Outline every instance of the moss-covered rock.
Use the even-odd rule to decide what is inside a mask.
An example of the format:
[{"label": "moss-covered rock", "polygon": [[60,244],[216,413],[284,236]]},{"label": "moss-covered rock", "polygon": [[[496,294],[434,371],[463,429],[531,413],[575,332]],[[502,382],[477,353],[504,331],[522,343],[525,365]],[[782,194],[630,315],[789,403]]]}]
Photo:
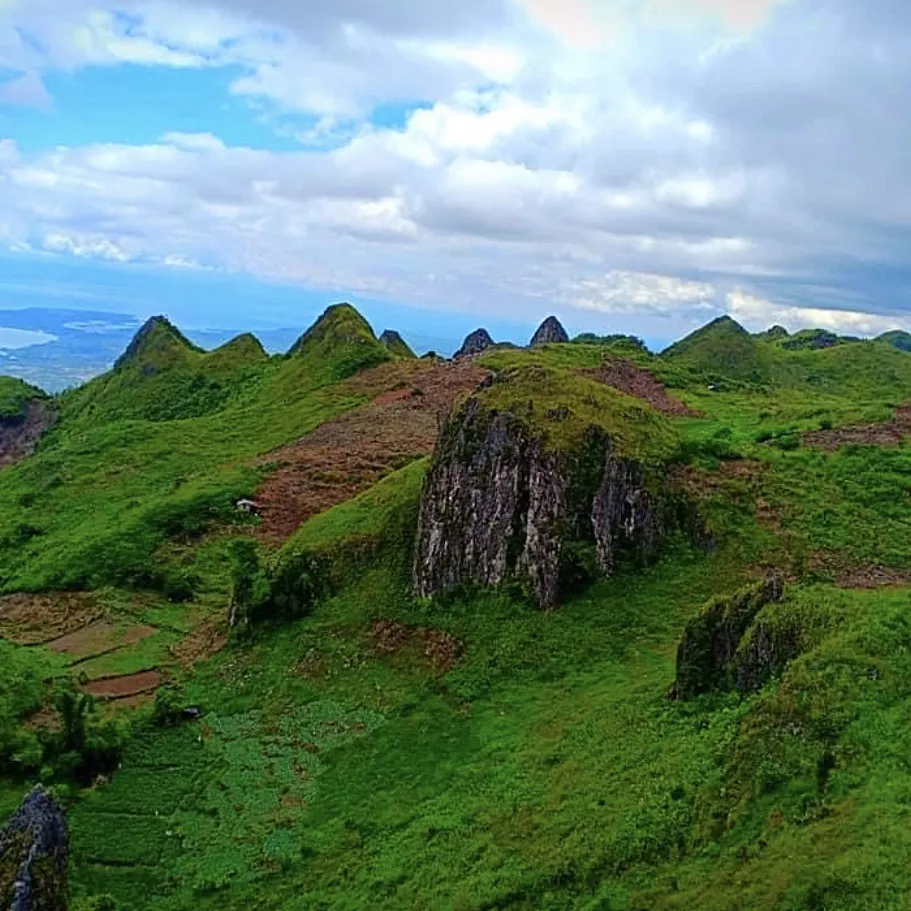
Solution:
[{"label": "moss-covered rock", "polygon": [[665,499],[660,456],[671,434],[663,418],[630,398],[580,378],[557,377],[539,367],[510,372],[457,408],[442,431],[423,491],[414,572],[414,590],[426,598],[465,585],[495,586],[516,579],[541,607],[552,607],[577,583],[597,574],[611,574],[621,553],[640,563],[653,558],[670,522]]},{"label": "moss-covered rock", "polygon": [[741,642],[759,613],[766,605],[780,600],[783,595],[783,583],[780,575],[770,574],[762,581],[746,587],[729,596],[719,596],[708,601],[698,616],[687,624],[677,652],[676,678],[668,695],[674,699],[685,700],[710,691],[727,688],[738,683],[738,655],[742,660],[743,685],[748,688],[765,677],[775,662],[775,647],[766,631],[754,630],[755,638],[745,643],[741,652]]},{"label": "moss-covered rock", "polygon": [[69,847],[69,833],[64,813],[51,795],[39,786],[26,797],[20,808],[0,831],[0,909],[11,911],[67,911],[67,882]]}]

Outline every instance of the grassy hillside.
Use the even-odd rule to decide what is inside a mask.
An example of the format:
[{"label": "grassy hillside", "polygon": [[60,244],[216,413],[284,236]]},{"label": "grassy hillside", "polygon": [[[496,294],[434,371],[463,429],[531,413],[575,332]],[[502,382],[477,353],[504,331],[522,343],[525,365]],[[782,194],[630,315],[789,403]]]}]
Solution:
[{"label": "grassy hillside", "polygon": [[10,377],[0,376],[0,421],[7,420],[15,420],[24,416],[28,402],[47,398],[46,394],[41,390],[21,380]]},{"label": "grassy hillside", "polygon": [[[628,339],[585,339],[534,350],[490,350],[476,362],[496,376],[477,396],[490,408],[511,410],[557,448],[595,424],[613,435],[623,453],[669,460],[675,485],[698,505],[709,541],[676,540],[655,565],[596,582],[556,611],[536,611],[514,591],[490,590],[425,602],[412,597],[410,577],[416,518],[428,459],[415,459],[355,498],[312,517],[287,540],[270,540],[233,502],[254,494],[274,452],[380,392],[373,366],[386,363],[385,397],[406,402],[425,395],[416,366],[401,364],[351,306],[329,309],[285,356],[269,358],[249,336],[209,353],[194,349],[167,323],[156,323],[110,374],[59,398],[60,418],[35,455],[0,473],[0,712],[0,808],[7,811],[35,778],[53,783],[70,808],[74,907],[166,911],[189,909],[553,909],[806,911],[905,908],[911,901],[911,882],[903,870],[911,843],[905,818],[911,701],[911,511],[907,502],[911,452],[899,429],[859,445],[820,445],[841,427],[881,425],[911,396],[911,355],[884,341],[789,345],[779,332],[752,337],[731,321],[718,321],[656,357]],[[739,647],[766,640],[788,655],[755,692],[721,689],[685,702],[668,699],[682,632],[710,598],[729,595],[773,566],[785,576],[785,598],[759,612]],[[73,773],[45,730],[53,689],[93,687],[154,672],[162,674],[157,711],[150,695],[106,704],[89,717],[94,739],[119,738],[119,768],[99,787]],[[237,580],[275,588],[273,601],[308,593],[286,620],[227,634],[227,615]],[[691,412],[662,416],[597,369],[620,354],[668,384]],[[203,720],[166,724],[166,702],[202,707]],[[331,459],[317,481],[333,484]]]}]

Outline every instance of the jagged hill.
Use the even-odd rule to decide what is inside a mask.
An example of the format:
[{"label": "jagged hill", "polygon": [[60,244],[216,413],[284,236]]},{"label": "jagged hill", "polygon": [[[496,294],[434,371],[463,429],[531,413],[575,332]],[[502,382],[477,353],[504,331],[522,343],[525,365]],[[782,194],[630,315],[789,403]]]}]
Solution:
[{"label": "jagged hill", "polygon": [[412,349],[397,331],[387,329],[381,335],[379,339],[388,349],[392,355],[396,357],[409,359],[417,357],[415,353]]},{"label": "jagged hill", "polygon": [[363,368],[376,365],[389,359],[391,355],[388,349],[376,336],[366,319],[350,304],[343,303],[329,306],[312,326],[297,340],[288,352],[288,358],[307,358],[314,366],[321,365],[336,380],[342,379]]},{"label": "jagged hill", "polygon": [[147,375],[179,363],[187,353],[203,353],[203,349],[191,342],[165,316],[152,316],[137,332],[123,354],[115,362],[113,369],[119,371],[135,367]]},{"label": "jagged hill", "polygon": [[661,360],[673,366],[687,370],[694,375],[703,377],[707,382],[719,384],[731,381],[753,384],[769,383],[771,376],[769,358],[759,342],[738,323],[728,316],[721,316],[671,346],[660,354]]},{"label": "jagged hill", "polygon": [[558,343],[564,343],[569,341],[569,337],[566,331],[558,319],[554,316],[549,316],[543,321],[534,334],[529,344],[532,348],[547,344]]},{"label": "jagged hill", "polygon": [[209,368],[221,372],[231,372],[239,368],[247,367],[265,362],[269,356],[256,336],[251,333],[244,333],[206,354],[206,363]]},{"label": "jagged hill", "polygon": [[911,333],[901,330],[894,330],[878,336],[876,340],[882,342],[889,344],[905,352],[911,352]]}]

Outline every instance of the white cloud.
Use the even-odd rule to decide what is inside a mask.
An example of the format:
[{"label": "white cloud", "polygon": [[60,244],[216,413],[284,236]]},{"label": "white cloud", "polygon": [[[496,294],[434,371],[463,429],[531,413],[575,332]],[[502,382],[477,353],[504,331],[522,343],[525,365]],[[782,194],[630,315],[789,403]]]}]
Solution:
[{"label": "white cloud", "polygon": [[863,336],[874,336],[893,329],[911,329],[911,317],[898,314],[881,314],[848,310],[793,306],[780,304],[735,290],[727,294],[727,312],[746,327],[755,331],[761,331],[774,324],[782,325],[790,331],[808,328],[820,328],[843,334],[855,334]]},{"label": "white cloud", "polygon": [[[590,315],[690,321],[731,306],[747,320],[840,320],[839,325],[877,325],[887,297],[869,276],[895,272],[887,305],[911,307],[911,274],[902,276],[911,222],[907,104],[911,73],[905,42],[911,15],[887,0],[864,5],[810,0],[433,0],[339,0],[335,4],[277,0],[205,0],[193,4],[150,0],[7,0],[0,18],[0,63],[39,81],[42,71],[129,62],[172,68],[237,67],[231,90],[267,118],[277,113],[305,114],[313,126],[281,125],[303,148],[286,154],[229,146],[216,134],[176,130],[143,147],[108,142],[29,155],[0,140],[1,242],[113,259],[142,259],[179,268],[215,265],[273,278],[390,295],[404,300],[517,314],[548,300]],[[377,105],[414,110],[400,129],[372,127],[368,117]],[[819,308],[820,298],[847,309]]]}]

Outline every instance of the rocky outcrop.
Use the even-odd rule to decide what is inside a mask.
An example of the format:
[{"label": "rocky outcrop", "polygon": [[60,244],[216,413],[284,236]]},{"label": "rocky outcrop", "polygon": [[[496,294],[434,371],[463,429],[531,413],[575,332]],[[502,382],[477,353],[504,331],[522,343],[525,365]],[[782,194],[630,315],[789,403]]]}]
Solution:
[{"label": "rocky outcrop", "polygon": [[36,399],[25,403],[21,414],[10,416],[0,415],[0,468],[15,464],[33,453],[40,439],[55,422],[56,413],[50,402],[44,399]]},{"label": "rocky outcrop", "polygon": [[569,341],[569,337],[565,329],[555,316],[550,316],[542,322],[529,343],[532,348],[552,343],[564,343]]},{"label": "rocky outcrop", "polygon": [[737,685],[748,688],[763,675],[761,669],[772,665],[770,651],[760,635],[741,653],[741,642],[761,610],[768,605],[781,600],[783,593],[783,582],[778,574],[770,574],[760,582],[744,588],[730,596],[712,598],[703,608],[699,615],[687,624],[677,652],[676,679],[669,692],[671,699],[685,700],[704,693]]},{"label": "rocky outcrop", "polygon": [[580,577],[613,571],[620,551],[645,561],[655,554],[665,526],[663,505],[646,484],[646,470],[636,462],[616,456],[611,437],[593,426],[571,450],[554,451],[512,411],[489,408],[473,397],[448,421],[439,438],[422,497],[414,571],[414,587],[419,596],[428,597],[466,585],[495,586],[511,580],[519,582],[542,608],[557,605],[567,586]]},{"label": "rocky outcrop", "polygon": [[67,876],[69,845],[69,834],[64,812],[52,797],[39,786],[26,797],[20,808],[0,831],[0,910],[5,911],[67,911]]},{"label": "rocky outcrop", "polygon": [[742,641],[734,660],[734,669],[736,688],[743,694],[758,690],[772,677],[781,672],[790,661],[799,656],[802,650],[801,631],[797,626],[786,623],[777,623],[769,619],[758,619]]},{"label": "rocky outcrop", "polygon": [[468,335],[465,339],[460,349],[455,353],[454,358],[457,359],[467,357],[476,356],[496,344],[485,328],[479,328]]}]

